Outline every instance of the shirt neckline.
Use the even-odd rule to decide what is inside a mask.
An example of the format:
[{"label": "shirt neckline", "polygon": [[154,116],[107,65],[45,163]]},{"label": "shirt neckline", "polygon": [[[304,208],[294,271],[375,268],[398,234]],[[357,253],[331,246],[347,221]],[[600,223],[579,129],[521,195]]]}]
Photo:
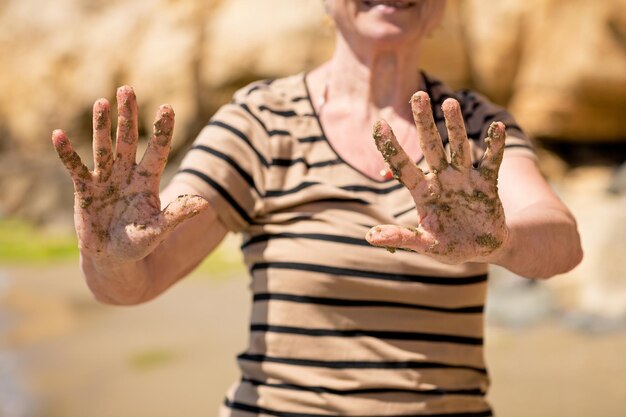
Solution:
[{"label": "shirt neckline", "polygon": [[[316,121],[321,133],[322,139],[340,161],[347,166],[369,181],[380,184],[387,184],[397,180],[393,179],[395,178],[381,179],[372,178],[343,158],[337,151],[330,141],[329,141],[316,109],[313,104],[312,97],[307,82],[307,78],[309,71],[305,71],[302,76],[302,83],[304,87],[308,103],[311,109],[311,113]],[[424,72],[420,70],[425,86],[425,90],[429,96],[431,95],[430,80]],[[423,155],[414,163],[418,166],[424,159]]]}]

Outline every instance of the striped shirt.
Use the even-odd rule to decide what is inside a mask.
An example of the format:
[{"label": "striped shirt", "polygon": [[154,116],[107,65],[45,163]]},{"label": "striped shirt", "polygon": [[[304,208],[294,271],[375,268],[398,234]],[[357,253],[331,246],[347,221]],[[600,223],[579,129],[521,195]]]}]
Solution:
[{"label": "striped shirt", "polygon": [[[199,135],[174,179],[191,185],[214,206],[223,224],[232,231],[243,233],[242,251],[250,273],[253,299],[248,348],[237,357],[242,376],[228,392],[219,416],[241,417],[260,416],[304,417],[337,415],[350,416],[440,416],[477,417],[493,415],[484,397],[489,383],[483,356],[483,312],[487,282],[487,265],[481,264],[445,265],[413,252],[398,251],[394,254],[368,244],[363,238],[370,227],[381,224],[417,225],[415,206],[410,193],[394,179],[373,180],[344,161],[329,143],[313,107],[303,74],[277,80],[256,82],[238,91],[232,102],[222,107]],[[480,160],[485,148],[484,137],[491,121],[503,121],[507,126],[506,157],[513,154],[534,156],[528,140],[508,113],[472,91],[453,92],[434,78],[424,75],[440,135],[447,144],[447,136],[440,105],[449,96],[460,101],[475,162]],[[423,158],[417,164],[427,170]]]}]

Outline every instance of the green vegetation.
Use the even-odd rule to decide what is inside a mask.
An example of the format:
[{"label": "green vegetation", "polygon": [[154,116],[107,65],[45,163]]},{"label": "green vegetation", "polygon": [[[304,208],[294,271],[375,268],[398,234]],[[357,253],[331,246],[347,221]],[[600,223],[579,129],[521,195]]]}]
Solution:
[{"label": "green vegetation", "polygon": [[[0,264],[23,265],[39,265],[54,262],[60,262],[64,261],[77,262],[78,258],[77,241],[75,235],[69,231],[63,233],[46,231],[23,221],[12,219],[0,220]],[[230,235],[224,241],[193,273],[193,277],[217,279],[230,277],[236,274],[242,275],[246,274],[239,248],[239,239]]]},{"label": "green vegetation", "polygon": [[11,219],[0,221],[0,262],[16,264],[22,263],[40,263],[45,262],[78,259],[78,254],[76,237],[68,233],[64,234],[45,232],[28,223],[18,220]]},{"label": "green vegetation", "polygon": [[196,277],[216,279],[227,278],[237,275],[241,276],[248,275],[243,262],[243,258],[239,248],[240,240],[238,236],[228,235],[224,241],[207,257],[193,273],[192,276]]},{"label": "green vegetation", "polygon": [[135,354],[130,357],[130,365],[135,369],[141,371],[145,371],[160,367],[169,363],[176,359],[175,353],[169,350],[163,349],[154,349],[141,352]]}]

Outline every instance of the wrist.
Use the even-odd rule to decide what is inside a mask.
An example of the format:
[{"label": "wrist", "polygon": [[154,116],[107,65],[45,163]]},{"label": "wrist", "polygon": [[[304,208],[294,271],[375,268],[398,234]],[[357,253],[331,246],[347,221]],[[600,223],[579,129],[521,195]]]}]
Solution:
[{"label": "wrist", "polygon": [[86,280],[87,285],[97,300],[107,304],[126,305],[138,304],[146,299],[146,294],[150,293],[150,281],[146,272],[147,267],[143,260],[137,261],[130,261],[111,258],[93,258],[86,254],[81,253],[80,260],[80,265]]}]

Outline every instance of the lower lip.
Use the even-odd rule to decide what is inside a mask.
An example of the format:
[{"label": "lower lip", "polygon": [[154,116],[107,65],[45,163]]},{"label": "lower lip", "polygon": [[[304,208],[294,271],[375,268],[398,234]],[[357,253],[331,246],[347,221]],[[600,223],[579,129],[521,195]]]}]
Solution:
[{"label": "lower lip", "polygon": [[412,3],[400,6],[395,6],[390,3],[380,3],[367,1],[363,1],[364,6],[369,8],[375,10],[380,13],[386,14],[395,13],[399,11],[407,10],[414,6]]}]

